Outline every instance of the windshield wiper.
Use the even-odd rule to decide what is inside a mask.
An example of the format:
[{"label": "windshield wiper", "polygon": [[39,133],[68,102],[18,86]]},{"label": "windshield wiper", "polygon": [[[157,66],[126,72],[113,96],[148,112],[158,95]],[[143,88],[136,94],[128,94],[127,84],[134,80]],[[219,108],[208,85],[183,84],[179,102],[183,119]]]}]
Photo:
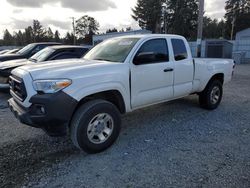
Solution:
[{"label": "windshield wiper", "polygon": [[100,58],[96,59],[92,59],[94,60],[105,61],[117,63],[120,63],[120,61],[111,60]]},{"label": "windshield wiper", "polygon": [[98,59],[92,59],[94,60],[103,61],[114,62],[112,61],[107,59],[101,58],[96,58]]}]

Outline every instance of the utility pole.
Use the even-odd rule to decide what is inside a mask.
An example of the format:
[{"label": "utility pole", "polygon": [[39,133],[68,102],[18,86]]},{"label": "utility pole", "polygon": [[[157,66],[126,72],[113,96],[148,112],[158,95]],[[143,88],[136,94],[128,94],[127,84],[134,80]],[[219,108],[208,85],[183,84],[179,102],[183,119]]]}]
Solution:
[{"label": "utility pole", "polygon": [[234,11],[234,13],[232,23],[231,36],[231,40],[233,40],[234,35],[234,31],[236,19],[236,11]]},{"label": "utility pole", "polygon": [[167,14],[166,16],[167,12],[167,6],[165,3],[163,6],[163,33],[166,34],[167,34],[167,20],[166,18]]},{"label": "utility pole", "polygon": [[74,42],[74,46],[76,43],[76,33],[75,22],[75,18],[73,17],[71,17],[72,21],[73,30]]},{"label": "utility pole", "polygon": [[203,28],[203,23],[204,7],[204,0],[199,0],[199,9],[198,24],[197,40],[197,57],[201,57],[201,50],[202,44]]}]

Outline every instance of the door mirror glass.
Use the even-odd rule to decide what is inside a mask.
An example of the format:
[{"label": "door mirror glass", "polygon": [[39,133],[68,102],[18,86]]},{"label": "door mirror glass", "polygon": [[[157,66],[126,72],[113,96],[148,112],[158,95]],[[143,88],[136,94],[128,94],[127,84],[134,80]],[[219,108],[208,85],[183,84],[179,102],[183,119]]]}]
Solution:
[{"label": "door mirror glass", "polygon": [[149,63],[154,62],[156,58],[155,59],[156,55],[152,52],[144,52],[137,54],[134,59],[133,63],[136,65],[146,64]]},{"label": "door mirror glass", "polygon": [[176,61],[180,61],[186,59],[187,58],[186,54],[178,54],[180,55],[176,55],[175,58]]}]

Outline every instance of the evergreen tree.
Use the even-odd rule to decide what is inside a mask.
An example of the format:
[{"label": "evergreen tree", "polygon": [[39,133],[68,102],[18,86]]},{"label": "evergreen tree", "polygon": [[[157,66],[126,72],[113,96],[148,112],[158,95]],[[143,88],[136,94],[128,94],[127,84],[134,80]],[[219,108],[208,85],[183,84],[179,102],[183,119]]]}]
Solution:
[{"label": "evergreen tree", "polygon": [[61,41],[60,38],[60,34],[58,30],[56,30],[54,36],[54,41],[56,42],[60,42]]},{"label": "evergreen tree", "polygon": [[29,44],[35,41],[34,40],[33,30],[31,26],[30,26],[26,28],[25,27],[24,36],[25,40],[25,44]]},{"label": "evergreen tree", "polygon": [[7,29],[4,31],[3,40],[3,45],[13,45],[13,37]]},{"label": "evergreen tree", "polygon": [[197,33],[198,17],[198,0],[167,0],[166,2],[166,6],[167,12],[166,10],[167,29],[168,33],[178,34],[184,36],[189,39],[195,38]]},{"label": "evergreen tree", "polygon": [[25,44],[25,38],[23,33],[19,30],[19,31],[14,33],[15,43],[16,46],[24,46]]},{"label": "evergreen tree", "polygon": [[205,16],[204,18],[203,31],[203,38],[206,39],[215,39],[224,38],[224,30],[225,22],[223,20],[219,21],[216,19],[212,19],[208,17]]},{"label": "evergreen tree", "polygon": [[65,37],[63,41],[64,41],[64,43],[69,45],[73,45],[74,41],[74,35],[71,33],[67,32]]},{"label": "evergreen tree", "polygon": [[226,11],[225,17],[226,23],[226,38],[230,39],[233,23],[234,25],[234,27],[233,38],[237,32],[250,27],[250,20],[249,22],[250,16],[250,0],[227,0],[226,3],[225,9]]},{"label": "evergreen tree", "polygon": [[127,27],[126,30],[127,31],[131,31],[133,29],[131,27]]},{"label": "evergreen tree", "polygon": [[162,8],[164,0],[138,0],[136,5],[135,8],[132,9],[133,13],[132,17],[137,21],[139,25],[142,29],[146,29],[151,31],[154,33],[159,33],[160,31],[162,15]]},{"label": "evergreen tree", "polygon": [[115,28],[111,29],[106,30],[106,33],[110,33],[117,32],[119,31]]},{"label": "evergreen tree", "polygon": [[38,20],[33,20],[33,29],[34,41],[36,42],[40,42],[44,41],[44,40],[46,33],[44,30],[42,25],[41,24]]},{"label": "evergreen tree", "polygon": [[54,37],[54,33],[52,31],[50,27],[49,27],[46,32],[46,40],[49,41],[53,41]]}]

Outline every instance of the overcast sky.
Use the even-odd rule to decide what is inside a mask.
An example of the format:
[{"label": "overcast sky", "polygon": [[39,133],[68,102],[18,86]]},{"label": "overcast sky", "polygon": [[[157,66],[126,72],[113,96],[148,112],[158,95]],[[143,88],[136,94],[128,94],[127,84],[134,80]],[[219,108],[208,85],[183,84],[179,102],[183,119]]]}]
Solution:
[{"label": "overcast sky", "polygon": [[[3,29],[7,28],[12,32],[16,30],[23,29],[32,24],[32,19],[37,19],[46,27],[51,27],[54,32],[57,28],[62,35],[71,30],[71,21],[70,17],[74,17],[78,18],[86,14],[95,18],[100,24],[100,31],[103,32],[109,28],[119,28],[131,27],[134,29],[138,29],[138,25],[131,17],[131,8],[135,6],[137,0],[1,0],[0,7],[0,37],[2,38]],[[224,14],[224,8],[225,0],[206,0],[206,14],[214,18],[222,18]]]}]

